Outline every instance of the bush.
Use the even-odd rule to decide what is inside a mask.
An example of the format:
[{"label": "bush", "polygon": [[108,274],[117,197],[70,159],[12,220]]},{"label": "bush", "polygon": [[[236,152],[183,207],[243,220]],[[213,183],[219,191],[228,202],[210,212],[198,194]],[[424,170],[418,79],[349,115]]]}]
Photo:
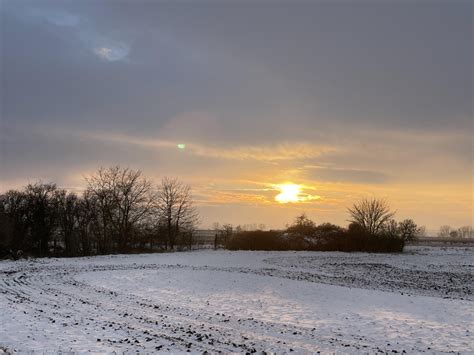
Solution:
[{"label": "bush", "polygon": [[304,236],[300,234],[292,234],[287,232],[271,231],[246,231],[235,234],[225,243],[225,248],[231,250],[264,250],[268,251],[273,250],[279,251],[286,250],[303,250],[312,251],[375,252],[385,253],[394,252],[403,252],[404,240],[398,236],[382,235],[373,236],[363,228],[356,224],[351,224],[347,230],[337,226],[329,224],[324,224],[319,226],[315,227],[315,233],[310,236]]},{"label": "bush", "polygon": [[344,243],[342,247],[342,251],[354,251],[377,252],[387,253],[390,252],[402,252],[404,247],[404,240],[397,235],[389,234],[385,234],[373,235],[361,226],[355,223],[351,223],[348,229],[345,233],[344,239]]},{"label": "bush", "polygon": [[225,244],[225,248],[231,250],[289,250],[288,244],[282,236],[282,233],[278,231],[265,231],[257,230],[255,231],[243,231],[235,234],[230,237]]},{"label": "bush", "polygon": [[315,244],[313,250],[326,251],[338,251],[342,250],[342,246],[344,242],[345,234],[345,230],[339,226],[329,223],[324,223],[317,226],[314,234]]}]

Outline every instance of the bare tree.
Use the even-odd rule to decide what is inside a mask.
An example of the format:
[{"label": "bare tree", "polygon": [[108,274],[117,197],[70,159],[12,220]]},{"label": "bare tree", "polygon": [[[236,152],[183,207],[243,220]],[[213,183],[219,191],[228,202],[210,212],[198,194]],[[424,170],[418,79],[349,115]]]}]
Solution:
[{"label": "bare tree", "polygon": [[400,222],[399,221],[398,227],[400,235],[405,241],[411,241],[415,239],[419,234],[422,231],[412,219],[406,219]]},{"label": "bare tree", "polygon": [[159,211],[159,224],[161,231],[165,232],[167,245],[172,249],[176,246],[177,237],[186,233],[192,232],[198,221],[198,215],[196,210],[193,205],[191,190],[190,186],[182,183],[175,178],[164,177],[158,190],[157,207]]},{"label": "bare tree", "polygon": [[393,219],[391,219],[387,221],[381,226],[381,232],[386,236],[394,238],[399,237],[400,237],[400,231],[399,224]]},{"label": "bare tree", "polygon": [[152,251],[157,235],[165,237],[165,244],[173,249],[176,245],[191,247],[193,240],[193,232],[199,218],[193,204],[190,187],[174,179],[164,178],[159,191],[138,171],[117,166],[109,168],[101,168],[94,174],[86,179],[87,187],[82,196],[58,188],[53,184],[38,183],[29,185],[20,191],[13,190],[0,195],[0,255],[17,254],[22,250],[29,254],[41,256],[48,255],[54,245],[55,254],[67,256],[101,254],[117,251],[143,250],[148,243]]},{"label": "bare tree", "polygon": [[472,238],[474,233],[473,234],[473,230],[472,226],[463,226],[458,229],[458,236],[461,238]]},{"label": "bare tree", "polygon": [[113,247],[112,234],[112,216],[116,208],[113,196],[113,187],[114,183],[113,179],[110,175],[108,169],[100,168],[94,175],[85,178],[88,186],[84,196],[90,204],[92,215],[94,222],[96,234],[96,247],[98,253],[107,253],[111,252]]},{"label": "bare tree", "polygon": [[117,228],[118,236],[119,234],[120,249],[124,249],[129,241],[133,227],[143,221],[151,212],[156,200],[156,193],[153,191],[151,182],[144,178],[139,170],[135,171],[127,168],[122,169],[118,168],[112,168],[113,172],[117,174],[116,182],[113,194],[118,211],[114,216],[115,218],[114,224]]},{"label": "bare tree", "polygon": [[99,224],[99,217],[96,197],[86,190],[81,198],[78,202],[77,213],[78,230],[80,247],[82,255],[86,256],[98,251],[97,243],[101,235]]},{"label": "bare tree", "polygon": [[235,231],[233,225],[228,223],[226,223],[218,227],[217,234],[216,233],[214,244],[214,248],[217,249],[218,245],[225,245],[227,242],[232,236]]},{"label": "bare tree", "polygon": [[446,238],[450,237],[452,230],[451,226],[447,225],[442,225],[444,226],[441,226],[438,233],[438,237],[442,238]]},{"label": "bare tree", "polygon": [[296,217],[293,224],[287,228],[286,232],[295,237],[312,237],[316,230],[316,224],[310,219],[309,219],[305,213],[303,213]]},{"label": "bare tree", "polygon": [[63,239],[65,251],[65,255],[70,256],[77,255],[79,250],[78,225],[78,218],[79,199],[76,194],[65,190],[58,190],[56,193],[58,220],[58,224],[60,231],[60,233]]},{"label": "bare tree", "polygon": [[354,204],[352,208],[348,208],[348,211],[351,217],[350,222],[359,224],[362,227],[371,235],[377,235],[382,231],[384,224],[391,220],[395,213],[391,211],[388,203],[385,199],[364,199]]},{"label": "bare tree", "polygon": [[0,203],[0,258],[1,258],[9,254],[14,240],[14,227],[13,220],[7,213],[3,211],[2,205]]},{"label": "bare tree", "polygon": [[426,237],[427,235],[426,227],[425,226],[422,226],[418,227],[418,228],[416,237],[419,238]]},{"label": "bare tree", "polygon": [[226,223],[222,225],[220,229],[222,235],[230,237],[231,236],[232,236],[234,229],[233,225],[229,223]]},{"label": "bare tree", "polygon": [[95,197],[99,207],[101,226],[103,231],[104,241],[107,242],[108,238],[107,233],[111,230],[116,238],[117,248],[122,251],[126,249],[130,242],[134,226],[138,224],[143,220],[151,213],[156,201],[156,194],[153,190],[152,185],[147,179],[143,177],[141,171],[116,166],[106,169],[102,168],[94,175],[87,179],[88,185],[88,192]]},{"label": "bare tree", "polygon": [[27,234],[26,215],[27,213],[26,196],[24,192],[15,190],[10,190],[0,196],[0,205],[2,211],[12,223],[13,229],[9,238],[9,248],[16,253],[19,250],[25,250],[29,243],[26,243]]},{"label": "bare tree", "polygon": [[39,256],[49,255],[49,243],[53,236],[57,222],[57,209],[55,196],[56,190],[56,184],[46,184],[39,182],[37,183],[27,185],[24,192],[25,194],[27,209],[26,219],[34,245],[39,252]]}]

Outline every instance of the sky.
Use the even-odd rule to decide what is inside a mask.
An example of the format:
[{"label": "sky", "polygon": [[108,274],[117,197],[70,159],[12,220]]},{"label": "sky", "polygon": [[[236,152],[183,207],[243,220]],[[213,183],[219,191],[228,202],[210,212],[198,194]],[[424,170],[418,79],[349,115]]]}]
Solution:
[{"label": "sky", "polygon": [[[347,225],[347,207],[365,197],[387,198],[398,219],[410,218],[432,230],[446,224],[456,227],[473,224],[473,1],[263,1],[104,1],[1,0],[1,60],[0,192],[40,180],[80,192],[85,186],[84,177],[103,166],[119,165],[140,170],[157,183],[165,176],[175,177],[192,186],[203,229],[215,222],[238,224],[264,224],[269,228],[282,228],[303,211],[317,223],[328,222]],[[297,201],[282,203],[276,200],[284,183],[298,185]]]}]

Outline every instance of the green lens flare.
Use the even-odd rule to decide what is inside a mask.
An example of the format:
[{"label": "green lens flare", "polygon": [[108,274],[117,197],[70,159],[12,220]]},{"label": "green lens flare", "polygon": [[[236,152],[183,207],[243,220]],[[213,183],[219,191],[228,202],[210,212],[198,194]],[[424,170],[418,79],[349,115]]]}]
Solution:
[{"label": "green lens flare", "polygon": [[182,143],[181,143],[177,144],[177,146],[178,148],[183,150],[184,149],[186,148],[186,144]]}]

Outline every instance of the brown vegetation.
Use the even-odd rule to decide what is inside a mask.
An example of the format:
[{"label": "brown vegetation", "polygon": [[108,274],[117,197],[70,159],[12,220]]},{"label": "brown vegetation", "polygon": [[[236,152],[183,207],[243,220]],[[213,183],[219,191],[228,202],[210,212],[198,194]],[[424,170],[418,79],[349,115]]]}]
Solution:
[{"label": "brown vegetation", "polygon": [[233,250],[301,250],[324,251],[355,251],[378,252],[402,252],[406,241],[410,241],[416,238],[423,229],[418,227],[413,220],[407,219],[398,223],[392,218],[394,214],[385,200],[371,199],[358,202],[348,209],[352,221],[346,229],[329,223],[316,224],[304,214],[296,217],[294,223],[283,231],[251,231],[236,233],[227,239],[226,248]]}]

